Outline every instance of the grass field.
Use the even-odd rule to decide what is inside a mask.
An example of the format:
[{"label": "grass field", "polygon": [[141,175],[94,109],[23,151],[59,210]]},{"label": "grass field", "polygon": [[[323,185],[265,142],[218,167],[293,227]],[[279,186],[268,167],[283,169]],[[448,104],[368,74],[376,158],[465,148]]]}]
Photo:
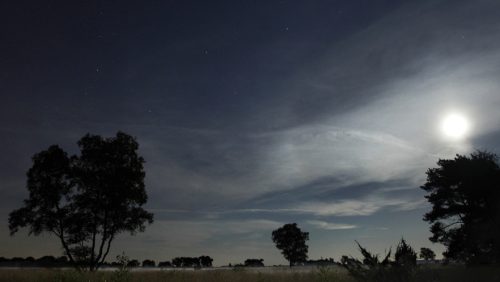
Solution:
[{"label": "grass field", "polygon": [[[73,270],[41,269],[0,269],[0,281],[47,282],[113,282],[117,281],[130,282],[148,281],[153,282],[167,281],[176,282],[199,282],[203,281],[212,282],[245,282],[256,281],[260,282],[271,281],[285,282],[286,281],[295,282],[316,281],[320,282],[335,281],[343,282],[354,281],[342,268],[313,268],[309,271],[300,270],[298,271],[266,268],[265,271],[239,269],[235,270],[187,271],[161,271],[133,271],[129,272],[103,271],[95,273],[80,273]],[[440,267],[420,267],[409,281],[428,281],[481,282],[500,281],[500,267],[471,268],[452,266]]]}]

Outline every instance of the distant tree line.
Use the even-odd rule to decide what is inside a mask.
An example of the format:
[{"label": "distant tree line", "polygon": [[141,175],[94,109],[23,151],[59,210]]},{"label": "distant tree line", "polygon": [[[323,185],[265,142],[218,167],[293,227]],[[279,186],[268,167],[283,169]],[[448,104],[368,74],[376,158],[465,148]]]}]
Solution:
[{"label": "distant tree line", "polygon": [[[240,263],[232,265],[233,264],[229,264],[229,267],[263,267],[265,266],[264,261],[262,258],[258,259],[253,258],[249,258],[244,261],[244,263]],[[332,258],[320,258],[322,259],[312,260],[307,260],[302,263],[304,265],[322,266],[341,265]]]},{"label": "distant tree line", "polygon": [[25,258],[20,257],[16,257],[10,258],[0,257],[0,267],[65,267],[70,266],[67,256],[53,257],[55,256],[43,256],[39,258],[35,259],[36,258],[30,256]]},{"label": "distant tree line", "polygon": [[[198,257],[177,257],[170,261],[160,261],[157,265],[154,260],[148,259],[143,260],[142,263],[136,259],[127,259],[123,261],[118,260],[114,262],[103,262],[101,267],[114,267],[119,268],[125,266],[129,268],[144,267],[144,268],[151,267],[159,267],[163,268],[170,267],[190,267],[201,268],[212,267],[213,259],[209,256],[202,256]],[[28,257],[24,258],[20,257],[16,257],[10,258],[0,257],[0,267],[43,267],[52,268],[69,267],[73,266],[66,256],[55,257],[48,255],[36,259],[32,257]]]},{"label": "distant tree line", "polygon": [[207,256],[201,256],[199,257],[177,257],[173,259],[171,264],[175,267],[192,267],[196,268],[205,267],[212,267],[212,264],[213,260],[211,257]]},{"label": "distant tree line", "polygon": [[332,258],[320,258],[322,259],[314,260],[307,260],[305,263],[305,265],[325,266],[334,265],[338,265],[338,263]]},{"label": "distant tree line", "polygon": [[238,268],[243,267],[264,267],[264,259],[261,258],[257,259],[253,258],[249,258],[244,261],[244,263],[238,263],[233,265],[231,264],[227,265],[230,267],[234,267]]},{"label": "distant tree line", "polygon": [[264,265],[264,259],[246,259],[244,263],[244,266],[249,267],[263,267]]},{"label": "distant tree line", "polygon": [[[141,263],[135,259],[129,260],[125,263],[127,267],[161,267],[159,268],[175,267],[182,268],[180,267],[191,268],[203,268],[212,267],[213,259],[209,256],[204,255],[199,257],[176,257],[171,260],[173,261],[160,261],[157,265],[154,260],[146,259]],[[111,266],[117,266],[114,262]]]}]

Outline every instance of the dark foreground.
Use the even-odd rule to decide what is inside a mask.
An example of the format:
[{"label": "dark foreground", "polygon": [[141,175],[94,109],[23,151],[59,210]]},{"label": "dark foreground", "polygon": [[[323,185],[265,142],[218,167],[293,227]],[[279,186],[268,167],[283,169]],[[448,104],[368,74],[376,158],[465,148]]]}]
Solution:
[{"label": "dark foreground", "polygon": [[[112,281],[136,282],[143,281],[158,282],[162,281],[181,282],[193,282],[202,281],[213,282],[220,281],[224,282],[277,281],[303,282],[310,281],[326,282],[331,281],[355,281],[346,271],[338,267],[329,268],[323,267],[306,269],[302,268],[292,269],[266,267],[258,269],[213,269],[209,271],[200,270],[196,271],[163,270],[133,271],[100,271],[96,273],[80,273],[73,270],[43,269],[0,269],[0,281],[53,282],[107,282]],[[430,282],[435,281],[472,282],[491,282],[500,281],[500,267],[475,267],[469,268],[461,266],[424,266],[416,269],[409,281],[421,281]],[[388,279],[384,281],[399,281],[396,279]]]}]

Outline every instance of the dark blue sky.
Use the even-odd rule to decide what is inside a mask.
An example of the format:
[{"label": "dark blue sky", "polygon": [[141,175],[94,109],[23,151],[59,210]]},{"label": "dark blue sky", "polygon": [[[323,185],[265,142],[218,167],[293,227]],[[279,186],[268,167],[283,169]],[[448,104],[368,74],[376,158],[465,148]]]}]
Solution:
[{"label": "dark blue sky", "polygon": [[[440,159],[478,149],[498,150],[499,140],[500,21],[497,15],[500,5],[497,1],[347,1],[79,1],[14,1],[0,4],[0,155],[0,218],[6,223],[0,227],[0,256],[33,256],[62,253],[56,240],[48,236],[30,237],[23,233],[8,237],[7,214],[26,198],[25,175],[33,154],[55,143],[74,153],[77,140],[88,132],[112,137],[119,129],[137,137],[146,160],[148,208],[155,213],[155,222],[143,235],[119,237],[110,256],[125,251],[135,258],[165,260],[177,256],[212,255],[217,265],[240,262],[249,257],[263,257],[266,264],[286,263],[271,243],[270,232],[285,223],[294,222],[311,234],[309,257],[339,257],[344,254],[356,255],[354,239],[381,253],[403,236],[416,248],[427,246],[440,252],[442,247],[430,244],[428,226],[421,219],[428,207],[419,188],[425,180],[425,171]],[[439,126],[449,113],[460,113],[469,123],[469,129],[462,138],[447,138]]]}]

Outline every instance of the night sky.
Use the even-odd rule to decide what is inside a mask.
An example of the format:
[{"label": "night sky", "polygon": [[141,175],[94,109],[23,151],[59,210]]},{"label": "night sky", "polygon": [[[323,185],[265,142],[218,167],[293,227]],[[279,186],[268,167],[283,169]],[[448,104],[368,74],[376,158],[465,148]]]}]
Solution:
[{"label": "night sky", "polygon": [[[415,249],[430,247],[440,254],[444,247],[429,242],[428,224],[421,219],[429,207],[419,186],[425,182],[425,171],[440,159],[479,149],[500,153],[500,2],[495,0],[459,1],[367,1],[353,0],[333,1],[46,1],[3,1],[0,5],[0,217],[0,257],[62,255],[58,240],[50,236],[30,237],[23,231],[10,238],[7,223],[8,212],[20,207],[28,194],[25,183],[32,155],[56,143],[71,153],[77,153],[76,141],[88,132],[110,137],[120,130],[136,137],[146,164],[147,209],[155,214],[155,223],[135,237],[123,233],[113,245],[109,261],[124,250],[131,258],[165,260],[178,256],[211,255],[216,265],[242,262],[247,258],[263,258],[266,265],[287,264],[271,241],[271,231],[291,221],[310,233],[309,258],[357,256],[355,241],[381,254],[403,236]],[[448,134],[442,123],[452,113],[466,120],[461,134]]]}]

